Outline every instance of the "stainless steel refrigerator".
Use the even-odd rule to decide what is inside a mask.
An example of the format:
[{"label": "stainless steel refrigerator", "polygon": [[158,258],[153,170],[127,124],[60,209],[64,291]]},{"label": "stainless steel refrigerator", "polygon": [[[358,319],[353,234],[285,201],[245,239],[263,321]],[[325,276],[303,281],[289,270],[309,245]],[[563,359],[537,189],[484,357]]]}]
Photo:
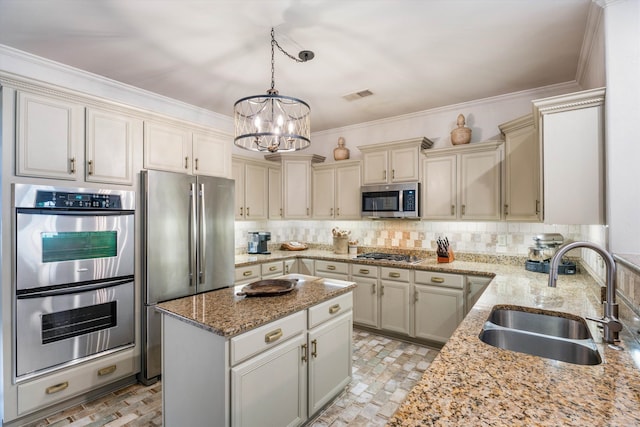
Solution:
[{"label": "stainless steel refrigerator", "polygon": [[142,349],[143,353],[140,380],[148,384],[156,381],[161,372],[161,315],[157,313],[154,307],[157,303],[221,288],[232,286],[234,279],[234,191],[235,181],[228,179],[149,170],[141,172],[143,247],[142,251],[143,307]]}]

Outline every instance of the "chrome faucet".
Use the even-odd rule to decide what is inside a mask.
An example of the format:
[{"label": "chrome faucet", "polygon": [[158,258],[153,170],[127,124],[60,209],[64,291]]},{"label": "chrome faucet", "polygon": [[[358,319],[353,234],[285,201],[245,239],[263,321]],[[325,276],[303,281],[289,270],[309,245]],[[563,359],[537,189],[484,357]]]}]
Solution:
[{"label": "chrome faucet", "polygon": [[559,248],[550,261],[549,276],[548,286],[555,287],[558,276],[558,266],[563,255],[570,250],[576,248],[587,248],[595,251],[601,256],[605,263],[607,272],[606,277],[606,300],[604,304],[604,313],[601,319],[587,317],[587,319],[603,324],[603,340],[608,343],[615,344],[619,341],[619,333],[622,329],[622,324],[618,318],[618,305],[616,302],[616,270],[615,263],[612,256],[604,249],[600,246],[589,242],[578,241],[569,243],[564,245]]}]

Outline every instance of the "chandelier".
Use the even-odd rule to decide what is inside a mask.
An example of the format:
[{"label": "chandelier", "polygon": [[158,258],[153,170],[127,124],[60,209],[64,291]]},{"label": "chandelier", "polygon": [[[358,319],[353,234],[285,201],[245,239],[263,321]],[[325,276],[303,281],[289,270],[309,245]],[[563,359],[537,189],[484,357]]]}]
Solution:
[{"label": "chandelier", "polygon": [[284,152],[301,150],[307,148],[310,144],[310,108],[307,103],[297,98],[280,95],[275,88],[274,69],[274,47],[278,48],[284,54],[297,62],[305,62],[314,58],[314,53],[306,50],[301,51],[297,58],[284,51],[275,39],[273,27],[271,29],[271,87],[266,94],[246,97],[239,99],[234,105],[235,138],[233,143],[238,147],[249,150],[261,152]]}]

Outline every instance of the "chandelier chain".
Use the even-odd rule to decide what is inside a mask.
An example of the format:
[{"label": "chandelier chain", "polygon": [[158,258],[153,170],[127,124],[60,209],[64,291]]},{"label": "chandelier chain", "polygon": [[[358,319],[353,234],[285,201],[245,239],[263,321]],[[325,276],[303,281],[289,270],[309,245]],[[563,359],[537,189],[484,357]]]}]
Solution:
[{"label": "chandelier chain", "polygon": [[303,60],[295,57],[290,54],[283,49],[278,43],[275,39],[275,34],[273,26],[271,32],[271,90],[273,91],[275,88],[275,69],[274,50],[274,46],[278,48],[280,51],[291,59],[297,62],[306,62]]}]

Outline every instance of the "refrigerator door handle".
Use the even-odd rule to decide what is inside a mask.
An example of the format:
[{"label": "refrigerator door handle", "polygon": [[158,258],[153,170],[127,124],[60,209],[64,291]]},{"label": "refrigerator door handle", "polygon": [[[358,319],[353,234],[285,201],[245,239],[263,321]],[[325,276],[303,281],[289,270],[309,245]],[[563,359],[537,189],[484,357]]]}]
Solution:
[{"label": "refrigerator door handle", "polygon": [[189,255],[189,275],[190,279],[189,286],[193,286],[196,282],[196,278],[195,276],[197,272],[196,256],[197,234],[197,205],[196,184],[191,182],[190,187],[190,227],[189,234],[190,238],[189,247],[190,254]]},{"label": "refrigerator door handle", "polygon": [[200,183],[199,186],[199,203],[200,209],[198,226],[199,230],[198,237],[198,249],[197,254],[198,258],[197,265],[199,270],[198,275],[198,284],[202,284],[205,282],[206,262],[206,252],[205,254],[206,246],[205,241],[207,233],[206,215],[205,214],[204,184]]}]

